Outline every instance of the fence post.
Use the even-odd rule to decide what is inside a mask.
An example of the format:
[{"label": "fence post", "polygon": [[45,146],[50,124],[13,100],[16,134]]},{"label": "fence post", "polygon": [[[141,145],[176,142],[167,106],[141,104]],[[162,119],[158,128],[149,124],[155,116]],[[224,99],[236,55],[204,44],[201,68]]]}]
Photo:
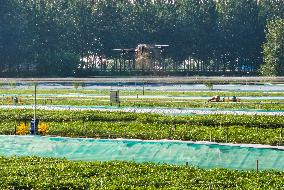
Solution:
[{"label": "fence post", "polygon": [[282,142],[283,132],[283,127],[281,125],[280,132],[279,144],[281,147]]},{"label": "fence post", "polygon": [[143,81],[143,96],[145,93],[144,87],[145,83],[143,79]]},{"label": "fence post", "polygon": [[27,125],[27,115],[25,113],[24,120],[25,125]]},{"label": "fence post", "polygon": [[259,160],[256,160],[256,170],[258,174],[259,168]]}]

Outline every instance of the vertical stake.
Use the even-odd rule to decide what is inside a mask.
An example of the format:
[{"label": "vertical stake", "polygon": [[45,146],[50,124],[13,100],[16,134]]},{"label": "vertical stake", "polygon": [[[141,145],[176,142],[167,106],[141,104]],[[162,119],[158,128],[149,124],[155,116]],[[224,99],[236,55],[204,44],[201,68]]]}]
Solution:
[{"label": "vertical stake", "polygon": [[35,82],[34,91],[34,125],[35,127],[36,119],[36,84]]},{"label": "vertical stake", "polygon": [[259,169],[259,160],[257,160],[256,163],[256,170],[258,173]]},{"label": "vertical stake", "polygon": [[144,87],[145,83],[143,79],[143,96],[145,94]]},{"label": "vertical stake", "polygon": [[283,133],[283,127],[281,126],[280,130],[280,134],[279,145],[282,145],[282,141]]},{"label": "vertical stake", "polygon": [[26,120],[27,117],[25,113],[24,120],[26,126],[27,124],[27,118]]},{"label": "vertical stake", "polygon": [[186,162],[186,166],[188,166],[188,162]]}]

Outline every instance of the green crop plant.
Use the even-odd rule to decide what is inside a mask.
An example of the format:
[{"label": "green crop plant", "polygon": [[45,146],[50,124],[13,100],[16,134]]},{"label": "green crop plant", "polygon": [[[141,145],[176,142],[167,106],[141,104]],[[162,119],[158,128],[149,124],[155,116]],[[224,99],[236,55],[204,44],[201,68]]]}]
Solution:
[{"label": "green crop plant", "polygon": [[3,189],[91,189],[181,189],[284,189],[283,179],[284,173],[279,171],[242,171],[222,169],[210,169],[212,170],[201,169],[189,166],[181,166],[161,164],[145,163],[123,162],[114,161],[110,162],[106,162],[92,161],[94,162],[71,161],[60,159],[32,157],[12,157],[10,158],[0,157],[0,188]]},{"label": "green crop plant", "polygon": [[[217,94],[216,93],[215,91],[160,91],[156,90],[150,91],[151,90],[147,91],[147,95],[168,96],[202,96],[211,97]],[[246,91],[248,92],[240,91],[218,91],[218,95],[222,97],[230,97],[234,96],[234,95],[238,97],[243,96],[259,97],[272,96],[283,96],[284,94],[283,92],[275,91],[276,92],[264,91]],[[67,88],[59,89],[48,89],[40,88],[39,87],[38,92],[44,94],[64,94],[77,93],[79,92],[75,89],[75,85],[79,87],[82,86],[83,88],[85,84],[81,84],[80,82],[74,82],[73,85],[74,88],[66,89]],[[4,89],[0,89],[0,94],[33,94],[33,89],[26,87],[28,88],[22,88]],[[101,89],[99,90],[83,89],[79,91],[82,94],[92,94],[109,95],[109,90]],[[134,91],[136,90],[129,90],[125,89],[120,91],[120,95],[127,96],[125,95],[130,95],[134,96],[138,93]]]},{"label": "green crop plant", "polygon": [[[90,111],[38,111],[38,118],[49,126],[49,135],[67,136],[71,137],[112,138],[119,138],[158,139],[169,139],[199,141],[229,142],[233,143],[251,143],[277,145],[283,145],[283,116],[250,116],[220,115],[192,116],[166,116],[154,114],[104,112]],[[9,112],[0,111],[0,134],[14,134],[15,128],[22,122],[26,122],[34,116],[32,110],[10,110]]]},{"label": "green crop plant", "polygon": [[210,82],[206,82],[204,85],[210,90],[214,90],[213,89],[214,84]]},{"label": "green crop plant", "polygon": [[76,90],[77,90],[80,85],[80,83],[78,82],[74,82],[73,85]]},{"label": "green crop plant", "polygon": [[[185,99],[181,99],[177,101],[173,101],[173,100],[169,98],[165,99],[156,99],[152,100],[139,98],[140,99],[130,98],[125,97],[121,99],[121,106],[136,107],[158,107],[181,108],[205,108],[228,109],[243,109],[241,110],[249,109],[272,110],[284,110],[284,102],[281,100],[274,101],[269,101],[265,100],[261,102],[258,100],[250,100],[250,101],[234,103],[230,102],[212,103],[208,103],[201,99],[191,100],[189,101]],[[95,98],[89,97],[85,98],[79,97],[59,97],[61,98],[55,97],[37,95],[41,97],[37,102],[38,104],[47,105],[59,105],[82,106],[109,106],[109,98],[99,98],[93,97]],[[32,97],[23,96],[19,96],[20,99],[26,99],[22,104],[26,105],[30,105],[33,101]],[[12,102],[9,103],[12,104]]]},{"label": "green crop plant", "polygon": [[73,81],[73,86],[77,91],[78,87],[80,87],[81,85],[82,88],[85,87],[85,83],[82,81],[75,81],[74,83]]},{"label": "green crop plant", "polygon": [[[248,127],[271,128],[277,128],[284,127],[283,116],[252,115],[232,115],[228,114],[224,115],[207,115],[173,116],[155,114],[143,113],[116,112],[104,111],[74,111],[68,110],[60,111],[56,111],[38,110],[37,114],[39,118],[40,118],[46,121],[51,121],[62,122],[82,120],[89,121],[106,121],[110,122],[125,121],[137,121],[143,123],[150,123],[173,124],[182,124],[202,126],[229,126],[236,125]],[[0,109],[0,117],[1,121],[25,121],[26,118],[33,118],[33,109],[24,109],[20,110],[12,109]]]},{"label": "green crop plant", "polygon": [[17,84],[15,81],[9,81],[9,83],[8,83],[11,88],[16,88]]}]

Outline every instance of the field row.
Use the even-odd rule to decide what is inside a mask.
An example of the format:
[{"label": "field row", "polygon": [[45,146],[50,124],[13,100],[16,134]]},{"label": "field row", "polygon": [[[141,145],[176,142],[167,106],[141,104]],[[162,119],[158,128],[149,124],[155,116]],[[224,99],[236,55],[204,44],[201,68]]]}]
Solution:
[{"label": "field row", "polygon": [[[107,138],[151,139],[171,139],[191,141],[208,141],[221,142],[244,143],[268,144],[273,145],[284,145],[283,117],[277,116],[246,116],[224,115],[196,116],[177,117],[171,116],[166,116],[150,114],[98,112],[48,111],[41,111],[38,113],[41,121],[48,124],[49,135],[76,137]],[[20,110],[12,110],[8,112],[0,112],[1,125],[0,134],[14,134],[19,124],[25,122],[29,123],[33,115],[31,110],[26,110],[20,113]]]},{"label": "field row", "polygon": [[222,169],[207,170],[184,166],[164,165],[145,163],[141,164],[132,162],[119,162],[115,161],[109,162],[74,162],[65,160],[48,158],[27,157],[17,158],[6,158],[0,157],[0,189],[55,189],[91,189],[145,189],[146,186],[149,189],[161,188],[166,189],[284,189],[284,172],[270,171],[237,171]]},{"label": "field row", "polygon": [[[135,96],[138,94],[140,96],[147,95],[176,96],[202,96],[209,97],[213,96],[218,95],[222,97],[230,97],[234,96],[241,97],[239,96],[245,97],[249,96],[253,97],[272,96],[270,97],[277,96],[283,96],[284,92],[280,92],[258,91],[260,92],[254,91],[219,91],[215,90],[205,91],[166,91],[150,90],[144,89],[144,95],[143,93],[143,89],[140,85],[140,87],[134,90],[128,90],[126,89],[120,90],[119,94],[122,96],[130,95]],[[92,90],[81,88],[78,89],[38,89],[36,94],[66,94],[71,95],[69,94],[76,95],[110,95],[110,89]],[[17,94],[18,95],[29,94],[34,95],[34,86],[29,89],[19,89],[15,88],[9,89],[0,89],[0,94],[7,95],[11,94],[13,95]]]},{"label": "field row", "polygon": [[[49,122],[86,121],[105,121],[110,122],[127,121],[138,122],[146,124],[155,123],[171,125],[181,124],[201,126],[235,126],[253,127],[262,128],[284,128],[283,116],[250,115],[202,115],[180,116],[168,116],[156,114],[140,113],[115,112],[99,111],[72,111],[68,110],[62,111],[56,111],[38,110],[37,113],[38,118],[45,121]],[[33,110],[29,109],[23,109],[19,110],[15,109],[0,109],[0,121],[27,121],[33,118]]]},{"label": "field row", "polygon": [[[230,109],[249,109],[272,110],[284,110],[284,100],[279,100],[263,101],[261,100],[255,101],[250,100],[245,102],[232,102],[209,103],[205,100],[183,100],[161,99],[156,99],[152,100],[139,98],[140,99],[120,99],[120,106],[135,107],[158,107],[181,108],[207,108]],[[100,99],[70,98],[41,98],[37,100],[37,104],[44,105],[60,105],[81,106],[111,106],[109,99],[103,98],[105,99]],[[34,100],[31,98],[22,98],[20,97],[18,105],[30,105],[34,103]],[[14,101],[10,98],[0,99],[0,105],[15,105]]]},{"label": "field row", "polygon": [[[275,129],[271,128],[262,128],[237,126],[221,127],[195,126],[191,126],[183,124],[179,125],[170,125],[153,123],[145,124],[134,122],[117,122],[113,123],[105,122],[85,122],[80,121],[76,122],[50,122],[46,123],[48,126],[48,135],[64,136],[71,137],[109,138],[116,138],[139,139],[149,140],[164,139],[169,139],[189,141],[206,141],[228,143],[244,143],[255,144],[284,145],[284,131],[280,128]],[[1,122],[0,134],[10,135],[11,134],[15,134],[15,127],[17,127],[14,122],[4,123],[6,122]]]}]

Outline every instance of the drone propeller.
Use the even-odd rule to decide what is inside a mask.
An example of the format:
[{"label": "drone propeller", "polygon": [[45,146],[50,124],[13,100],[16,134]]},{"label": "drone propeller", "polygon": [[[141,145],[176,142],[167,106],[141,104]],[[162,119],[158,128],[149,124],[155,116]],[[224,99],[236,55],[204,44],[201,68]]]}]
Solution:
[{"label": "drone propeller", "polygon": [[134,48],[130,48],[128,49],[113,49],[111,50],[118,51],[131,51],[136,50]]},{"label": "drone propeller", "polygon": [[169,47],[169,45],[155,45],[155,47],[161,49],[167,47]]}]

